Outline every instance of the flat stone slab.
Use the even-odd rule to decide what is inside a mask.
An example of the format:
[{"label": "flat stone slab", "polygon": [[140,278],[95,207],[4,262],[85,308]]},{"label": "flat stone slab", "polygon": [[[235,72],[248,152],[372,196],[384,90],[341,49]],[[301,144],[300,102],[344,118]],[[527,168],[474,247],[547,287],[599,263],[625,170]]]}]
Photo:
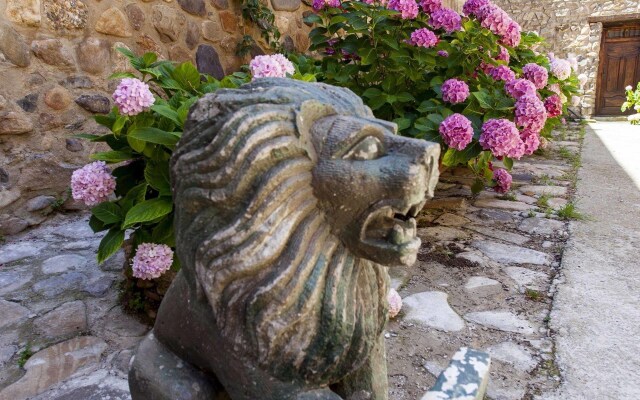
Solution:
[{"label": "flat stone slab", "polygon": [[524,264],[545,265],[549,265],[552,260],[548,254],[538,251],[513,245],[508,245],[496,242],[488,241],[473,241],[472,246],[483,252],[488,257],[497,262],[509,264]]},{"label": "flat stone slab", "polygon": [[50,298],[51,297],[57,296],[67,291],[80,290],[87,279],[87,276],[78,272],[69,272],[61,275],[57,275],[39,282],[34,285],[34,291]]},{"label": "flat stone slab", "polygon": [[86,265],[87,261],[85,257],[75,254],[66,254],[52,257],[44,261],[42,267],[42,272],[46,274],[53,274],[65,272],[72,269],[80,269]]},{"label": "flat stone slab", "polygon": [[457,240],[466,239],[470,237],[469,233],[460,229],[450,227],[438,226],[437,227],[421,228],[417,229],[417,234],[419,237],[424,238],[428,241],[453,241]]},{"label": "flat stone slab", "polygon": [[503,292],[502,285],[499,281],[485,277],[478,276],[470,277],[464,287],[465,291],[466,291],[474,295],[487,296],[497,294]]},{"label": "flat stone slab", "polygon": [[486,350],[493,359],[510,364],[515,368],[521,371],[528,372],[532,371],[536,367],[537,363],[529,351],[525,347],[512,342],[504,342],[490,347]]},{"label": "flat stone slab", "polygon": [[504,270],[511,279],[513,279],[520,288],[525,288],[536,289],[538,290],[543,287],[548,280],[549,280],[549,276],[545,273],[531,270],[526,268],[518,267],[508,267],[504,269]]},{"label": "flat stone slab", "polygon": [[426,203],[425,209],[443,209],[465,211],[468,206],[466,199],[457,197],[449,197],[447,198],[434,199]]},{"label": "flat stone slab", "polygon": [[33,277],[33,274],[29,272],[16,271],[0,272],[0,297],[7,294],[18,290],[31,281]]},{"label": "flat stone slab", "polygon": [[509,242],[519,245],[527,243],[531,239],[525,236],[514,233],[488,227],[480,226],[470,225],[465,227],[465,228],[489,237]]},{"label": "flat stone slab", "polygon": [[38,331],[47,337],[54,338],[81,332],[87,330],[87,323],[86,306],[81,300],[65,303],[54,310],[35,320],[34,325]]},{"label": "flat stone slab", "polygon": [[496,199],[478,199],[473,205],[480,208],[491,208],[507,210],[516,211],[526,211],[534,209],[536,206],[522,202]]},{"label": "flat stone slab", "polygon": [[46,243],[32,242],[28,243],[17,243],[2,245],[0,248],[0,264],[5,264],[20,260],[25,258],[35,256],[48,245]]},{"label": "flat stone slab", "polygon": [[518,230],[531,234],[538,235],[552,235],[558,231],[562,230],[565,226],[563,222],[551,219],[543,218],[525,218],[518,227]]},{"label": "flat stone slab", "polygon": [[88,224],[88,221],[83,220],[79,220],[58,227],[51,232],[64,238],[73,239],[98,238],[102,236],[101,234],[97,234],[92,231]]},{"label": "flat stone slab", "polygon": [[561,186],[547,186],[529,185],[518,188],[518,190],[522,193],[526,195],[535,196],[547,195],[552,196],[566,196],[568,191],[567,187]]},{"label": "flat stone slab", "polygon": [[443,292],[437,292],[425,292],[414,294],[403,299],[405,314],[404,320],[409,321],[425,326],[449,332],[454,332],[463,329],[465,325],[463,319],[452,309],[448,303],[448,295]]},{"label": "flat stone slab", "polygon": [[48,390],[32,400],[131,400],[127,379],[117,377],[109,374],[108,370],[102,369],[81,377],[71,379],[56,388]]},{"label": "flat stone slab", "polygon": [[0,329],[10,326],[14,325],[23,321],[28,318],[31,313],[29,309],[18,304],[10,301],[0,300]]},{"label": "flat stone slab", "polygon": [[482,400],[488,384],[491,361],[490,356],[486,353],[467,348],[462,348],[453,356],[449,365],[440,375],[435,384],[422,398],[422,400]]},{"label": "flat stone slab", "polygon": [[470,221],[466,218],[455,214],[449,213],[444,213],[435,220],[434,222],[440,225],[445,226],[450,226],[455,227],[467,225]]},{"label": "flat stone slab", "polygon": [[464,318],[468,321],[491,328],[507,332],[519,333],[525,335],[533,335],[536,331],[535,327],[528,321],[508,311],[485,311],[481,312],[474,312],[466,314]]}]

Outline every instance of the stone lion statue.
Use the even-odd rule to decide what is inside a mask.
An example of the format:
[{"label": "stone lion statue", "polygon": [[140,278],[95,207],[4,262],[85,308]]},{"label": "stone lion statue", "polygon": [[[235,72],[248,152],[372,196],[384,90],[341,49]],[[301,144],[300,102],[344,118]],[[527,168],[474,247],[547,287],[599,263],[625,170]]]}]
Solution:
[{"label": "stone lion statue", "polygon": [[388,399],[383,330],[387,321],[388,265],[413,264],[420,246],[414,219],[437,184],[439,145],[395,135],[396,125],[375,118],[370,111],[352,91],[327,85],[277,78],[259,79],[236,90],[220,90],[203,98],[192,109],[185,131],[172,157],[172,180],[175,202],[177,252],[183,267],[163,300],[154,328],[139,347],[130,372],[132,399],[231,399],[235,400]]}]

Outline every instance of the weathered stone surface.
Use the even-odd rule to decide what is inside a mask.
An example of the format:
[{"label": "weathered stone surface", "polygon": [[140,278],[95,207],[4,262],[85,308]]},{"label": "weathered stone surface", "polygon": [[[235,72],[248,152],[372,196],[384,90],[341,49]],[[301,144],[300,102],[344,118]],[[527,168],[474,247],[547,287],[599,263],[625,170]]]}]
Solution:
[{"label": "weathered stone surface", "polygon": [[79,152],[83,150],[84,146],[81,140],[74,138],[67,138],[65,139],[66,145],[66,149],[72,152]]},{"label": "weathered stone surface", "polygon": [[516,211],[526,211],[531,210],[536,208],[536,206],[525,203],[517,201],[502,200],[496,199],[479,199],[474,204],[475,206],[481,208],[490,208],[507,210]]},{"label": "weathered stone surface", "polygon": [[131,400],[131,397],[126,379],[110,375],[105,369],[93,372],[88,375],[80,376],[64,382],[64,384],[49,390],[38,396],[31,400]]},{"label": "weathered stone surface", "polygon": [[43,249],[47,246],[46,243],[40,242],[35,242],[31,241],[27,243],[2,244],[2,251],[0,254],[0,264],[6,264],[15,261],[19,260],[36,255]]},{"label": "weathered stone surface", "polygon": [[441,373],[433,387],[423,396],[421,400],[443,400],[447,399],[452,400],[458,399],[473,400],[482,400],[489,381],[490,373],[491,359],[488,354],[467,348],[461,348],[452,358],[452,360],[448,367]]},{"label": "weathered stone surface", "polygon": [[188,48],[192,50],[196,48],[199,43],[201,35],[201,31],[199,25],[193,21],[189,20],[186,27],[185,42]]},{"label": "weathered stone surface", "polygon": [[411,275],[408,271],[403,268],[399,267],[390,267],[388,271],[390,276],[390,284],[393,289],[398,290],[407,284],[407,283],[411,277]]},{"label": "weathered stone surface", "polygon": [[67,88],[92,88],[94,85],[92,81],[89,77],[83,76],[69,76],[59,82],[60,85]]},{"label": "weathered stone surface", "polygon": [[71,272],[56,276],[37,282],[33,287],[34,291],[46,297],[52,297],[57,296],[65,292],[68,292],[80,290],[87,279],[86,275],[78,272]]},{"label": "weathered stone surface", "polygon": [[437,227],[421,228],[418,229],[418,234],[421,238],[425,238],[425,241],[429,242],[434,240],[443,241],[450,241],[461,240],[466,239],[470,237],[469,233],[460,229],[442,226]]},{"label": "weathered stone surface", "polygon": [[33,274],[29,272],[23,271],[18,271],[14,270],[10,271],[0,272],[0,296],[19,290],[32,280]]},{"label": "weathered stone surface", "polygon": [[524,186],[518,189],[521,192],[527,195],[535,195],[539,196],[542,195],[559,196],[563,196],[567,194],[567,188],[563,186],[540,186],[531,185],[527,186]]},{"label": "weathered stone surface", "polygon": [[26,308],[16,303],[11,302],[0,299],[0,329],[10,326],[15,325],[27,319],[31,312]]},{"label": "weathered stone surface", "polygon": [[78,64],[82,70],[91,73],[98,74],[103,72],[107,68],[110,63],[110,47],[108,42],[98,39],[90,37],[78,45],[76,49]]},{"label": "weathered stone surface", "polygon": [[0,234],[5,235],[13,235],[18,233],[26,229],[29,225],[29,223],[23,219],[16,217],[6,217],[1,219],[0,220]]},{"label": "weathered stone surface", "polygon": [[96,94],[92,94],[90,95],[82,95],[78,97],[75,101],[79,106],[92,113],[107,114],[111,111],[111,105],[110,100],[106,97],[102,95]]},{"label": "weathered stone surface", "polygon": [[44,3],[44,11],[52,27],[57,30],[70,30],[83,29],[86,25],[88,14],[88,9],[83,0],[46,0]]},{"label": "weathered stone surface", "polygon": [[218,9],[225,10],[229,8],[229,4],[228,0],[210,0],[210,2],[212,5]]},{"label": "weathered stone surface", "polygon": [[126,314],[118,306],[117,308],[112,309],[105,318],[105,324],[104,329],[120,337],[139,337],[146,334],[150,328],[147,325],[143,324],[131,316]]},{"label": "weathered stone surface", "polygon": [[7,346],[0,346],[0,368],[5,366],[7,363],[11,358],[16,353],[18,349],[17,346],[9,345]]},{"label": "weathered stone surface", "polygon": [[414,322],[429,327],[449,332],[453,332],[458,331],[464,328],[464,322],[456,312],[452,309],[448,303],[448,295],[443,292],[422,292],[406,297],[403,301],[405,312],[404,320]]},{"label": "weathered stone surface", "polygon": [[217,79],[222,79],[225,75],[224,70],[220,62],[218,54],[216,50],[212,46],[208,45],[199,45],[196,54],[196,64],[199,72],[210,75]]},{"label": "weathered stone surface", "polygon": [[428,202],[425,206],[426,209],[441,209],[456,210],[463,211],[467,209],[468,205],[465,198],[459,198],[454,197],[448,198],[436,199]]},{"label": "weathered stone surface", "polygon": [[29,113],[36,112],[39,95],[38,93],[31,93],[20,99],[15,102],[26,112]]},{"label": "weathered stone surface", "polygon": [[469,225],[464,228],[477,232],[485,236],[486,236],[520,245],[522,245],[531,240],[528,237],[514,233],[509,232],[502,230],[492,228],[483,226]]},{"label": "weathered stone surface", "polygon": [[138,5],[134,3],[129,3],[125,8],[125,12],[129,20],[130,25],[134,30],[139,31],[144,25],[145,19],[145,14],[142,10]]},{"label": "weathered stone surface", "polygon": [[107,349],[107,344],[101,339],[90,336],[85,336],[69,340],[40,351],[32,356],[25,365],[26,373],[20,380],[0,391],[0,399],[18,399],[31,397],[41,393],[51,386],[64,380],[82,368],[99,362],[101,354]]},{"label": "weathered stone surface", "polygon": [[82,301],[78,300],[64,304],[52,311],[34,320],[34,326],[39,332],[46,337],[53,338],[61,337],[82,332],[87,329],[87,323],[86,306]]},{"label": "weathered stone surface", "polygon": [[473,250],[471,251],[467,251],[460,253],[456,254],[456,258],[468,261],[475,266],[480,266],[484,267],[487,261],[481,252]]},{"label": "weathered stone surface", "polygon": [[132,33],[126,16],[123,11],[115,7],[111,7],[103,12],[98,19],[95,26],[95,31],[108,35],[122,37],[131,37]]},{"label": "weathered stone surface", "polygon": [[518,227],[519,230],[530,234],[539,235],[552,235],[558,231],[562,230],[564,227],[564,223],[560,221],[544,218],[525,218],[522,222]]},{"label": "weathered stone surface", "polygon": [[39,26],[41,22],[41,4],[40,0],[7,0],[5,14],[9,21],[29,26]]},{"label": "weathered stone surface", "polygon": [[46,105],[53,109],[58,111],[66,109],[71,104],[72,98],[68,90],[61,86],[57,85],[47,91],[44,96],[44,101]]},{"label": "weathered stone surface", "polygon": [[215,42],[220,41],[223,35],[221,24],[218,20],[207,20],[202,23],[202,35],[204,39]]},{"label": "weathered stone surface", "polygon": [[153,10],[152,21],[156,30],[160,34],[160,39],[164,42],[171,42],[176,41],[180,33],[183,29],[186,20],[185,16],[175,9],[164,5],[154,5]]},{"label": "weathered stone surface", "polygon": [[314,11],[307,10],[303,12],[302,17],[303,15],[304,24],[308,26],[308,27],[312,27],[313,25],[313,23],[312,22],[308,22],[307,23],[306,18],[316,13],[312,12]]},{"label": "weathered stone surface", "polygon": [[536,331],[533,325],[528,321],[519,317],[511,312],[507,311],[485,311],[481,312],[474,312],[466,314],[463,318],[468,321],[499,330],[507,332],[519,333],[525,335],[533,335]]},{"label": "weathered stone surface", "polygon": [[24,37],[8,24],[0,21],[0,50],[10,62],[20,67],[26,67],[30,65],[31,61],[31,53],[28,45]]},{"label": "weathered stone surface", "polygon": [[515,281],[520,288],[526,288],[538,290],[545,286],[549,280],[549,276],[545,273],[531,270],[526,268],[518,267],[506,267],[505,271],[509,277]]},{"label": "weathered stone surface", "polygon": [[301,0],[271,0],[271,3],[274,10],[279,11],[295,11],[299,9],[301,5]]},{"label": "weathered stone surface", "polygon": [[52,205],[57,199],[53,196],[49,196],[41,195],[43,196],[38,196],[31,199],[26,203],[26,207],[27,211],[33,212],[37,211],[42,210]]},{"label": "weathered stone surface", "polygon": [[182,7],[182,9],[191,14],[195,15],[202,16],[206,15],[206,9],[205,5],[204,0],[177,0],[178,4]]},{"label": "weathered stone surface", "polygon": [[158,44],[153,38],[146,34],[142,34],[136,41],[137,46],[138,44],[137,52],[141,54],[148,52],[153,52],[157,54],[162,55],[163,53],[162,48]]},{"label": "weathered stone surface", "polygon": [[283,40],[283,42],[282,44],[285,51],[290,52],[294,52],[295,50],[295,44],[292,37],[288,35],[286,35]]},{"label": "weathered stone surface", "polygon": [[452,226],[456,227],[468,225],[470,221],[466,218],[455,214],[449,213],[444,213],[434,221],[436,223],[440,225],[447,226]]},{"label": "weathered stone surface", "polygon": [[493,359],[513,365],[517,369],[525,372],[529,372],[533,370],[537,364],[537,362],[533,358],[531,354],[525,347],[512,342],[504,342],[490,347],[486,350]]},{"label": "weathered stone surface", "polygon": [[475,241],[471,244],[481,251],[487,256],[495,261],[503,263],[524,264],[547,265],[551,264],[551,257],[545,253],[513,245],[508,245],[496,242],[488,241]]},{"label": "weathered stone surface", "polygon": [[[13,189],[9,190],[0,190],[0,208],[3,208],[11,204],[20,198],[21,192],[17,189]],[[2,121],[0,118],[0,128],[2,127],[1,123]]]},{"label": "weathered stone surface", "polygon": [[173,45],[169,50],[169,58],[173,61],[181,63],[184,62],[189,61],[193,62],[192,57],[189,51],[182,47],[178,45]]},{"label": "weathered stone surface", "polygon": [[65,238],[74,239],[96,239],[101,237],[92,231],[88,224],[86,220],[81,220],[64,224],[58,227],[53,232],[54,234]]},{"label": "weathered stone surface", "polygon": [[483,209],[478,212],[478,217],[482,220],[487,222],[485,223],[496,223],[494,222],[510,223],[514,221],[514,215],[510,212],[499,210]]},{"label": "weathered stone surface", "polygon": [[238,19],[235,13],[228,11],[220,11],[219,16],[223,30],[230,33],[234,33],[237,29],[238,25]]},{"label": "weathered stone surface", "polygon": [[73,269],[81,269],[85,266],[87,262],[86,258],[80,255],[74,254],[65,254],[61,255],[55,256],[44,261],[42,267],[42,272],[45,274],[55,274],[59,273],[66,272]]},{"label": "weathered stone surface", "polygon": [[485,277],[478,276],[470,277],[464,287],[467,292],[474,294],[472,295],[487,296],[497,294],[503,292],[502,285],[499,281]]}]

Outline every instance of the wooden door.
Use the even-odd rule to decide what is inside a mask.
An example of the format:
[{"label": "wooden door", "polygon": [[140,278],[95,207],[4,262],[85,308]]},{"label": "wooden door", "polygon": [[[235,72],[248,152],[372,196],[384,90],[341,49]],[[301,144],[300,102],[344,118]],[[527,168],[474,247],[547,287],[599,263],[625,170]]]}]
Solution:
[{"label": "wooden door", "polygon": [[620,108],[626,98],[625,87],[630,85],[635,88],[640,80],[640,22],[604,26],[600,55],[600,65],[598,77],[597,88],[596,115],[622,115]]}]

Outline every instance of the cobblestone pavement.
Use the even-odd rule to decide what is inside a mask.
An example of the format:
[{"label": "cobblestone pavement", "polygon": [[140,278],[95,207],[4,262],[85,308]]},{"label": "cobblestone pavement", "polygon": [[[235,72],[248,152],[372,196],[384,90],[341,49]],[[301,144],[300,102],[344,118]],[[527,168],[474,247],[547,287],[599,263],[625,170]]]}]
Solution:
[{"label": "cobblestone pavement", "polygon": [[[444,173],[436,197],[420,217],[419,233],[424,243],[418,262],[411,268],[392,268],[393,283],[404,299],[403,313],[389,324],[387,331],[390,383],[391,400],[420,399],[459,347],[468,346],[480,350],[488,350],[493,359],[489,397],[494,400],[523,399],[556,386],[560,378],[554,363],[554,344],[547,324],[553,293],[552,281],[557,272],[564,244],[568,236],[567,224],[553,213],[570,201],[575,173],[570,165],[579,149],[577,127],[559,135],[558,141],[543,154],[515,164],[513,195],[501,196],[487,190],[476,197],[471,197],[469,176]],[[101,236],[92,234],[85,215],[59,215],[43,225],[26,233],[7,238],[0,248],[0,400],[34,399],[39,400],[129,400],[126,376],[133,349],[149,328],[121,311],[118,301],[118,284],[124,259],[121,253],[99,267],[95,261],[95,253]]]}]

